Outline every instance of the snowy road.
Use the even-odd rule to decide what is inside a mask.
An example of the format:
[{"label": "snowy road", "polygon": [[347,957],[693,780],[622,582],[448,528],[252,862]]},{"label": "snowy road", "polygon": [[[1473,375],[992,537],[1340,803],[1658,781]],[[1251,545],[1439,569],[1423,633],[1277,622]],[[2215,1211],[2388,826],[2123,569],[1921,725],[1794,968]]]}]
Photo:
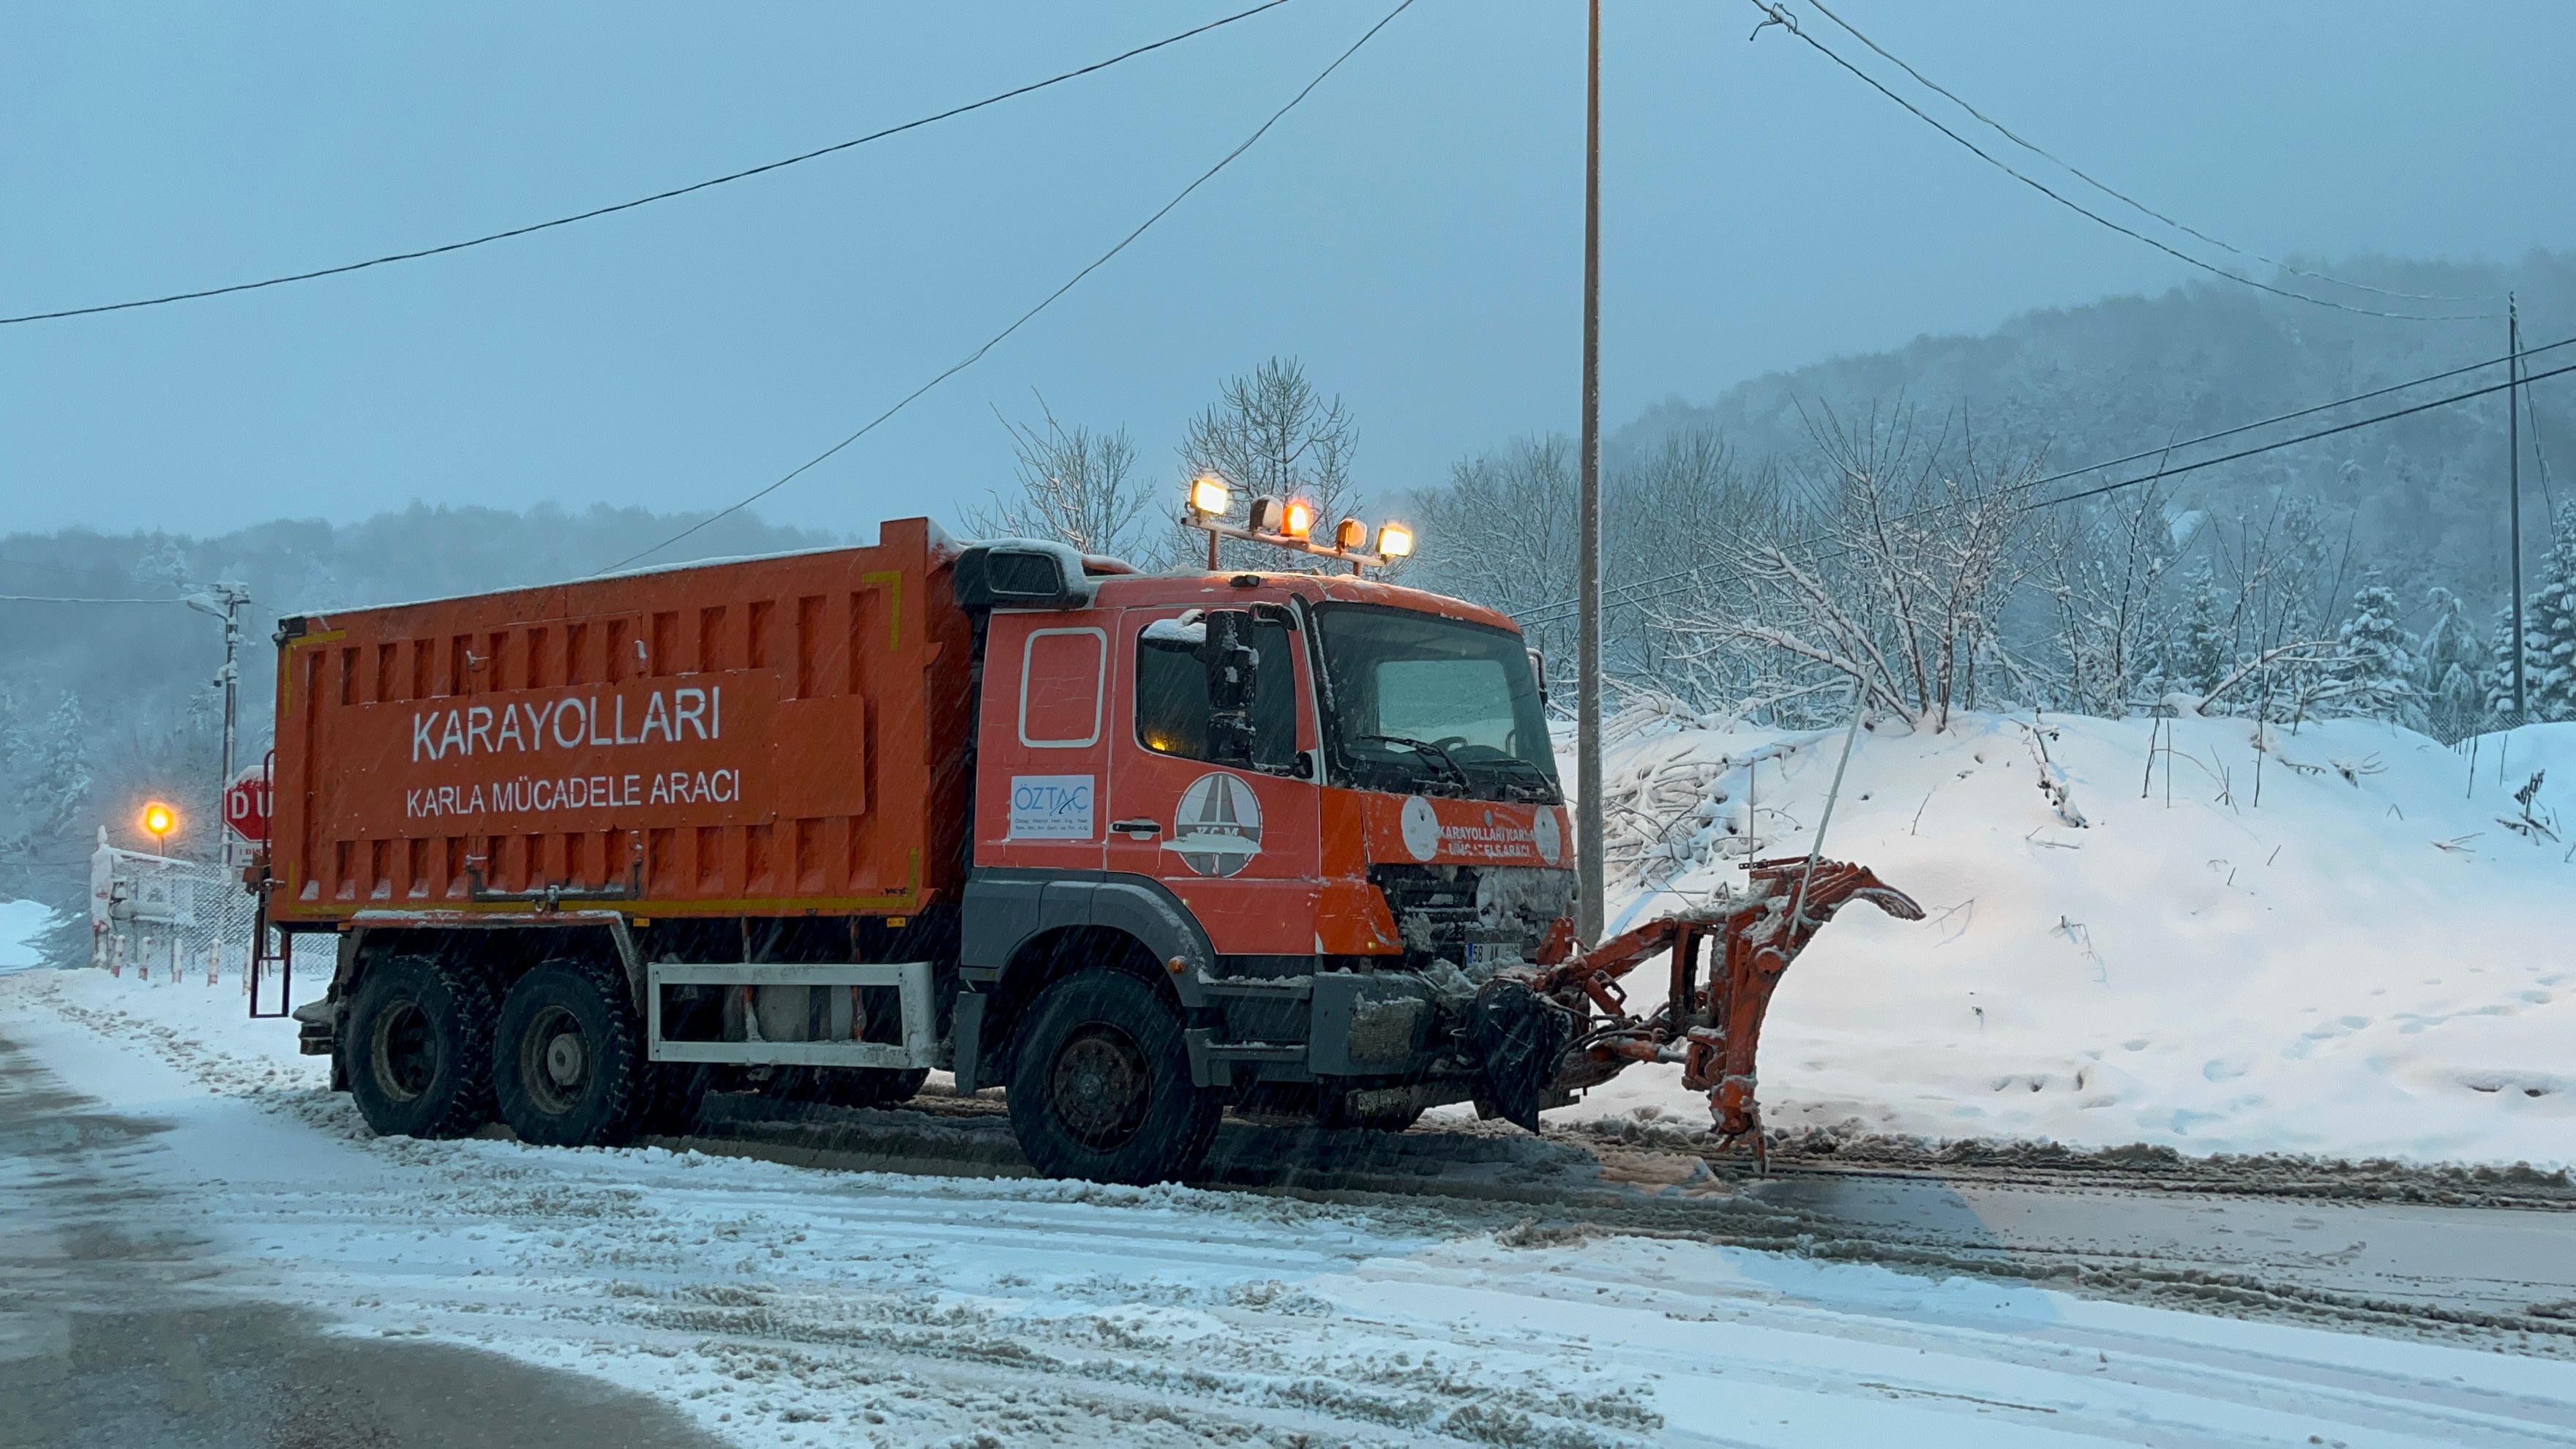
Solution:
[{"label": "snowy road", "polygon": [[[697,1430],[733,1443],[1697,1443],[2576,1444],[2576,1369],[2550,1340],[2523,1354],[2173,1311],[2017,1285],[1826,1260],[1846,1245],[1918,1231],[1918,1209],[1895,1178],[1782,1179],[1741,1200],[1715,1182],[1586,1216],[1620,1233],[1575,1233],[1503,1191],[1546,1178],[1546,1165],[1460,1172],[1494,1199],[1084,1187],[1019,1179],[853,1173],[688,1152],[531,1150],[501,1139],[434,1144],[366,1139],[345,1099],[317,1090],[318,1064],[280,1055],[248,1024],[182,1029],[162,996],[122,999],[42,975],[0,984],[0,1064],[17,1073],[17,1152],[0,1184],[14,1240],[45,1232],[44,1213],[131,1211],[123,1235],[156,1246],[161,1281],[229,1304],[316,1316],[383,1365],[478,1349],[560,1373],[495,1383],[474,1413],[506,1417],[574,1375],[634,1391],[599,1399],[601,1419],[666,1405]],[[1959,1188],[1958,1206],[1996,1241],[2143,1258],[2159,1232],[2215,1265],[2304,1258],[2352,1221],[2371,1223],[2355,1270],[2429,1300],[2458,1298],[2519,1243],[2556,1243],[2563,1278],[2576,1214],[2288,1203],[2140,1197],[2135,1222],[2100,1226],[2075,1195],[2052,1222],[2029,1189],[1991,1200]],[[62,1341],[62,1294],[32,1294],[32,1260],[11,1256],[7,1368],[20,1372]],[[1844,1223],[1801,1255],[1727,1246],[1669,1220],[1723,1209],[1757,1222]],[[2509,1234],[2423,1272],[2445,1234],[2474,1223]],[[2275,1215],[2293,1238],[2240,1252]],[[395,1424],[376,1443],[424,1443]]]}]

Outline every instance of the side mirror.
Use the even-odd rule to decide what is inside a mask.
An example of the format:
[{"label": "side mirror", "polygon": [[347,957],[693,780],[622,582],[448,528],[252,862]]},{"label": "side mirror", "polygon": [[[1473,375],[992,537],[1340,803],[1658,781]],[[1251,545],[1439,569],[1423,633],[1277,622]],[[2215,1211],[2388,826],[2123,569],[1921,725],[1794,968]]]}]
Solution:
[{"label": "side mirror", "polygon": [[1544,652],[1538,647],[1528,646],[1525,652],[1533,671],[1536,682],[1539,702],[1544,710],[1549,702],[1546,666]]},{"label": "side mirror", "polygon": [[1212,758],[1221,763],[1249,766],[1253,763],[1253,725],[1250,711],[1258,695],[1258,651],[1248,642],[1251,631],[1251,613],[1243,609],[1218,609],[1204,613],[1205,639],[1199,655],[1206,672],[1206,687],[1210,706],[1209,745]]}]

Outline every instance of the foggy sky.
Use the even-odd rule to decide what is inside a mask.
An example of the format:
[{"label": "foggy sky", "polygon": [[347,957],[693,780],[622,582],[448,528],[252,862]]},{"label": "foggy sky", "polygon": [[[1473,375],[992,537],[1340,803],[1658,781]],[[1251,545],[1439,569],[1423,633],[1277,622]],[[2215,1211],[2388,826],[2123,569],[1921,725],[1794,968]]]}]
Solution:
[{"label": "foggy sky", "polygon": [[[1393,2],[1303,1],[1039,95],[779,174],[522,241],[283,290],[0,331],[0,530],[160,525],[202,534],[277,515],[354,519],[414,501],[712,506],[760,486],[840,438],[1034,303],[1224,153]],[[0,314],[209,285],[459,237],[646,192],[842,138],[1052,73],[1241,6],[1157,1],[1122,5],[14,7],[0,21]],[[778,520],[844,528],[957,505],[1007,481],[1008,446],[993,409],[1131,428],[1155,474],[1219,375],[1292,353],[1359,418],[1361,484],[1384,492],[1437,480],[1462,453],[1576,422],[1583,14],[1578,0],[1421,0],[1237,164],[1015,339],[763,507]],[[2576,23],[2552,0],[2434,12],[2417,3],[2082,5],[1841,0],[1840,13],[2001,120],[2208,232],[2275,255],[2380,253],[2494,260],[2576,243],[2568,153]],[[1612,427],[1668,394],[1700,400],[1749,375],[2197,275],[2047,204],[1776,31],[1747,44],[1755,13],[1739,0],[1609,0],[1605,70],[1604,419]],[[1808,12],[1810,29],[1857,61],[1860,47]]]}]

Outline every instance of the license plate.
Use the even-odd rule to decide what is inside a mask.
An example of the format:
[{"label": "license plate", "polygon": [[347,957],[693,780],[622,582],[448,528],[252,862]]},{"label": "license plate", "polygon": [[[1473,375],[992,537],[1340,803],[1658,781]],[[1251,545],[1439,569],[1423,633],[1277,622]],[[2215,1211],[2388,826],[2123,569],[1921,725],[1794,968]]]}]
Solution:
[{"label": "license plate", "polygon": [[1522,964],[1520,949],[1516,943],[1483,943],[1471,942],[1466,945],[1466,960],[1464,965],[1469,968],[1497,968]]}]

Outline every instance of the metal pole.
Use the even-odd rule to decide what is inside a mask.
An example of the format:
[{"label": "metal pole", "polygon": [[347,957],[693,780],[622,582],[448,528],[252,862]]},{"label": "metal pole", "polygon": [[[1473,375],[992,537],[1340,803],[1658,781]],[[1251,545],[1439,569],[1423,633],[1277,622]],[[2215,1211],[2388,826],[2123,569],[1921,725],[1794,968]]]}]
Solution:
[{"label": "metal pole", "polygon": [[1578,691],[1577,848],[1579,867],[1578,933],[1586,946],[1600,942],[1606,921],[1602,784],[1602,637],[1600,565],[1599,394],[1598,380],[1600,0],[1590,0],[1588,37],[1578,565]]},{"label": "metal pole", "polygon": [[2526,680],[2525,676],[2523,556],[2519,486],[2519,348],[2518,305],[2512,293],[2508,295],[2509,368],[2508,405],[2512,639],[2511,643],[2514,710],[2519,717],[2527,711]]},{"label": "metal pole", "polygon": [[225,661],[223,671],[224,707],[221,754],[221,788],[228,789],[236,773],[238,676],[239,611],[248,598],[246,591],[230,586],[223,586],[222,596],[226,606],[224,626]]}]

